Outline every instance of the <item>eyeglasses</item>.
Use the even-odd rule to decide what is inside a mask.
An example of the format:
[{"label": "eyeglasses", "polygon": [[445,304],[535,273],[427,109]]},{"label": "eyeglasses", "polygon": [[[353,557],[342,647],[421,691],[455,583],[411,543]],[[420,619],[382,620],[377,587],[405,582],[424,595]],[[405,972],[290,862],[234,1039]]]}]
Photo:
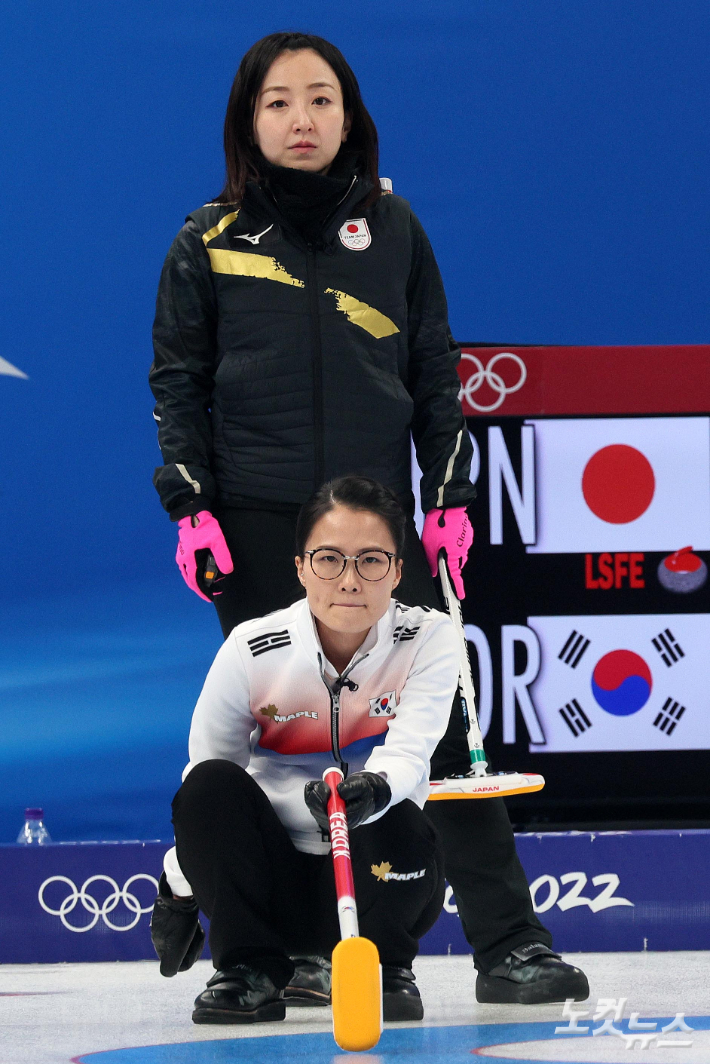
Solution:
[{"label": "eyeglasses", "polygon": [[334,580],[344,572],[348,560],[353,560],[357,572],[362,579],[371,582],[382,581],[390,571],[392,560],[397,556],[393,553],[380,549],[366,550],[354,556],[347,556],[335,549],[329,548],[321,548],[304,552],[309,558],[312,570],[321,580]]}]

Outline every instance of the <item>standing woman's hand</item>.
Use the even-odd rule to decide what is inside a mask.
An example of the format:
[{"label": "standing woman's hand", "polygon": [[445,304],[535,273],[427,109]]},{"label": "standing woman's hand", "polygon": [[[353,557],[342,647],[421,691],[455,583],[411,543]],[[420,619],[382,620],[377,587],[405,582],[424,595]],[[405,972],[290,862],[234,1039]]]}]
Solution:
[{"label": "standing woman's hand", "polygon": [[464,507],[444,509],[433,509],[426,514],[422,535],[422,541],[433,577],[438,576],[438,556],[441,549],[446,551],[448,568],[457,597],[461,600],[465,598],[465,592],[461,572],[467,560],[474,535],[473,529]]},{"label": "standing woman's hand", "polygon": [[[230,552],[219,524],[212,514],[207,511],[201,511],[196,515],[183,518],[178,522],[179,538],[176,561],[181,573],[188,587],[206,601],[212,601],[200,588],[198,582],[204,575],[204,567],[210,551],[219,570],[224,575],[233,572],[233,564]],[[206,552],[199,560],[196,554],[201,551]]]}]

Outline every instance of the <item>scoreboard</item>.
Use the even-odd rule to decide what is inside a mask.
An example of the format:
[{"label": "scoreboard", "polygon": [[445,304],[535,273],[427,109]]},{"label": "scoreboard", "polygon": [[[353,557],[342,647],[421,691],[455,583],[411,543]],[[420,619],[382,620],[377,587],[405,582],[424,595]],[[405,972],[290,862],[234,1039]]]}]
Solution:
[{"label": "scoreboard", "polygon": [[471,475],[478,495],[470,510],[476,535],[465,577],[464,619],[477,681],[479,715],[488,753],[496,768],[541,771],[549,781],[539,805],[586,803],[590,809],[621,802],[643,814],[643,806],[685,803],[699,810],[707,802],[710,734],[710,346],[618,347],[501,347],[462,344],[461,397],[474,450]]}]

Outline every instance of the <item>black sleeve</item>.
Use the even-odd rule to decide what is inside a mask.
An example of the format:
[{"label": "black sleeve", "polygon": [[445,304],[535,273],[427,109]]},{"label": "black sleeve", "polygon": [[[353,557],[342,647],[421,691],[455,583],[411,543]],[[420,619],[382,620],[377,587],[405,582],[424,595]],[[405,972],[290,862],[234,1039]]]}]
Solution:
[{"label": "black sleeve", "polygon": [[160,279],[153,332],[154,360],[148,378],[156,402],[154,416],[158,426],[158,441],[165,464],[155,470],[153,481],[163,505],[173,520],[211,508],[216,496],[216,486],[211,471],[212,436],[210,410],[216,354],[216,301],[208,257],[197,226],[190,220],[178,234],[167,256]]},{"label": "black sleeve", "polygon": [[449,330],[446,299],[440,274],[430,243],[418,219],[411,214],[412,262],[407,288],[410,374],[408,388],[414,402],[412,435],[421,472],[421,503],[424,513],[434,508],[466,507],[475,497],[475,489],[469,479],[472,447],[459,399],[460,383],[456,368],[460,359],[460,351]]}]

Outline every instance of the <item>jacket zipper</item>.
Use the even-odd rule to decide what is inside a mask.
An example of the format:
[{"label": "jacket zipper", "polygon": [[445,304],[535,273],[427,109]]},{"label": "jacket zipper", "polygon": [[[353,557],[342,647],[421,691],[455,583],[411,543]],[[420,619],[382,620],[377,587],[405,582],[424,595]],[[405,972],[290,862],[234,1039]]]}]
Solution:
[{"label": "jacket zipper", "polygon": [[[323,360],[321,336],[318,291],[316,283],[316,253],[312,245],[308,245],[307,256],[307,277],[309,306],[311,325],[314,407],[314,487],[317,491],[325,480],[324,431]],[[353,175],[350,185],[334,210],[332,218],[351,193],[357,181],[357,175]]]},{"label": "jacket zipper", "polygon": [[337,761],[345,778],[347,778],[348,766],[343,760],[339,744],[339,729],[340,697],[343,684],[340,676],[331,690],[331,746],[333,754]]},{"label": "jacket zipper", "polygon": [[322,655],[318,654],[319,662],[322,679],[329,693],[331,705],[331,751],[346,779],[348,772],[348,764],[343,761],[339,743],[339,720],[341,705],[340,699],[343,686],[354,691],[358,689],[358,685],[348,679],[349,674],[355,666],[366,659],[370,655],[367,654],[353,662],[345,672],[339,676],[331,688],[325,679]]},{"label": "jacket zipper", "polygon": [[324,445],[323,367],[319,309],[318,291],[316,281],[316,253],[310,245],[307,252],[307,274],[308,296],[311,332],[314,406],[314,489],[318,490],[325,478]]},{"label": "jacket zipper", "polygon": [[[312,352],[314,407],[314,490],[318,489],[325,480],[324,428],[323,371],[323,361],[319,309],[318,289],[316,283],[316,252],[312,244],[308,244],[306,255],[306,269]],[[357,183],[357,175],[353,175],[350,185],[334,210],[332,218],[352,193]],[[263,190],[259,190],[263,201],[276,208],[280,225],[283,220],[273,197],[267,197]]]}]

